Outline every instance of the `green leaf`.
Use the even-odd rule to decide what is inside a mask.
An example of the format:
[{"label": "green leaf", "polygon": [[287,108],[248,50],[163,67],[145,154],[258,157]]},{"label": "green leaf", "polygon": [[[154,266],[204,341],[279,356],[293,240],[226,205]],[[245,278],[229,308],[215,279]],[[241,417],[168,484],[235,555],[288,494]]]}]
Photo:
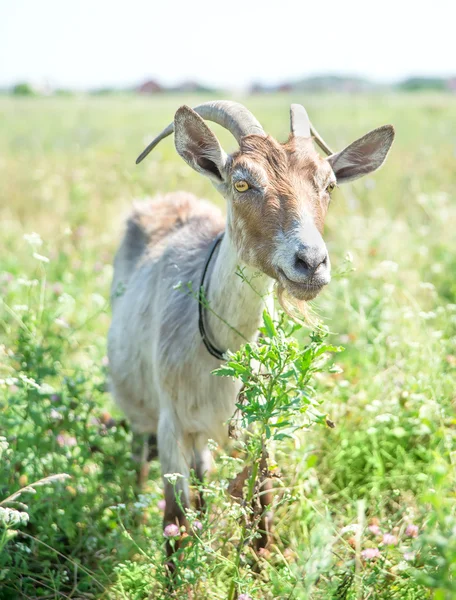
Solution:
[{"label": "green leaf", "polygon": [[275,433],[273,437],[274,440],[280,441],[286,439],[292,439],[292,436],[289,435],[284,433]]},{"label": "green leaf", "polygon": [[266,331],[269,337],[272,338],[277,336],[277,332],[272,319],[266,309],[263,312],[263,319]]},{"label": "green leaf", "polygon": [[226,367],[221,367],[212,371],[212,374],[219,376],[233,376],[233,378],[236,374],[235,370],[231,367],[225,366]]}]

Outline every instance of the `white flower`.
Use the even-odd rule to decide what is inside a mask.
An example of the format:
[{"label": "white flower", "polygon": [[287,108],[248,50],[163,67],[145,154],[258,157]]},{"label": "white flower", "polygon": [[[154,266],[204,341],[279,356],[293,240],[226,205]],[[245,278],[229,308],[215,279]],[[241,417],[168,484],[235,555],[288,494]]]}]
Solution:
[{"label": "white flower", "polygon": [[29,234],[24,234],[23,238],[28,242],[31,247],[35,249],[41,246],[43,242],[39,234],[35,232],[33,232]]},{"label": "white flower", "polygon": [[165,474],[164,477],[168,480],[171,485],[175,485],[176,484],[178,479],[181,478],[183,478],[183,475],[179,473],[173,473],[169,474]]},{"label": "white flower", "polygon": [[33,253],[33,257],[40,261],[45,263],[49,263],[49,258],[46,257],[42,255],[35,252]]},{"label": "white flower", "polygon": [[15,509],[9,508],[0,507],[0,523],[6,527],[12,527],[20,525],[26,525],[29,519],[29,515],[26,513]]}]

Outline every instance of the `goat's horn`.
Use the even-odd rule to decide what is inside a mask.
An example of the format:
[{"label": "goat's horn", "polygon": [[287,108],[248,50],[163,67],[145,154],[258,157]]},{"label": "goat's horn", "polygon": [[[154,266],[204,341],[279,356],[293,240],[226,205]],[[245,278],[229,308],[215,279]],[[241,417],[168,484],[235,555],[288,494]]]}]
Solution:
[{"label": "goat's horn", "polygon": [[[262,136],[266,135],[261,125],[251,112],[242,105],[236,102],[230,101],[210,101],[197,106],[193,110],[200,115],[203,119],[215,122],[230,131],[239,143],[241,138],[247,135],[254,134]],[[161,140],[173,133],[174,129],[174,123],[171,123],[149,144],[136,160],[136,164],[139,164]]]},{"label": "goat's horn", "polygon": [[290,110],[290,123],[291,131],[294,135],[308,138],[312,136],[319,147],[328,155],[332,155],[333,152],[318,133],[311,123],[304,107],[298,104],[292,104]]},{"label": "goat's horn", "polygon": [[298,136],[307,138],[311,137],[310,124],[309,118],[305,109],[302,105],[296,104],[292,104],[290,108],[290,125],[291,131],[294,136]]},{"label": "goat's horn", "polygon": [[330,147],[329,147],[314,127],[310,123],[310,128],[312,136],[319,147],[329,156],[333,154],[334,154]]}]

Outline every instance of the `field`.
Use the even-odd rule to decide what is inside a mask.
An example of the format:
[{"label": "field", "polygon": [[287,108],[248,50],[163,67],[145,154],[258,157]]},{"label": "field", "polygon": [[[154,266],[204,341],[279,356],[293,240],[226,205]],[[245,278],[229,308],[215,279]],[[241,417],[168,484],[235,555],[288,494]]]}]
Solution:
[{"label": "field", "polygon": [[[316,374],[314,383],[322,412],[336,424],[334,428],[315,425],[275,444],[275,458],[282,474],[276,481],[274,541],[271,548],[254,561],[247,548],[239,569],[232,558],[239,533],[239,508],[226,494],[227,479],[240,469],[237,460],[217,448],[215,469],[207,485],[210,508],[199,535],[182,560],[181,580],[171,592],[163,573],[162,488],[159,466],[153,462],[147,490],[138,493],[128,425],[113,406],[107,388],[106,336],[110,321],[109,292],[113,257],[131,200],[185,187],[222,205],[216,191],[178,157],[169,139],[138,167],[133,162],[150,137],[168,123],[179,105],[200,103],[201,98],[165,97],[0,98],[0,504],[0,600],[36,598],[58,599],[227,598],[234,577],[241,599],[443,600],[456,598],[456,517],[455,513],[456,403],[456,101],[451,95],[402,95],[380,96],[251,97],[244,100],[269,132],[283,141],[288,135],[290,102],[302,102],[325,140],[337,150],[376,126],[393,122],[397,136],[387,163],[380,172],[335,191],[325,230],[335,277],[326,291],[314,302],[314,309],[330,330],[329,342],[346,348],[334,357],[340,372]],[[8,496],[40,479],[59,474],[71,476],[46,482],[5,503]],[[213,126],[227,150],[235,148],[230,135]],[[307,345],[310,334],[302,329],[299,342]]]}]

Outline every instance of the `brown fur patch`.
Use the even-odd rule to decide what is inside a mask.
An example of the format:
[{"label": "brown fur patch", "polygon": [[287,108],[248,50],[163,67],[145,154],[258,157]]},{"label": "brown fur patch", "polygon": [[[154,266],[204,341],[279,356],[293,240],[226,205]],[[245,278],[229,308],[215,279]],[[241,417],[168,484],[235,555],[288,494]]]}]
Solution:
[{"label": "brown fur patch", "polygon": [[231,233],[236,241],[239,249],[244,251],[246,261],[253,264],[272,277],[277,277],[271,265],[271,257],[274,251],[274,241],[281,233],[286,234],[306,214],[313,219],[318,230],[322,233],[329,199],[324,190],[324,184],[331,173],[331,167],[315,150],[311,140],[292,136],[282,145],[272,138],[252,135],[244,138],[241,143],[239,152],[232,157],[231,174],[238,168],[249,169],[249,163],[261,167],[265,173],[267,182],[262,197],[256,197],[248,192],[233,202],[233,224]]}]

